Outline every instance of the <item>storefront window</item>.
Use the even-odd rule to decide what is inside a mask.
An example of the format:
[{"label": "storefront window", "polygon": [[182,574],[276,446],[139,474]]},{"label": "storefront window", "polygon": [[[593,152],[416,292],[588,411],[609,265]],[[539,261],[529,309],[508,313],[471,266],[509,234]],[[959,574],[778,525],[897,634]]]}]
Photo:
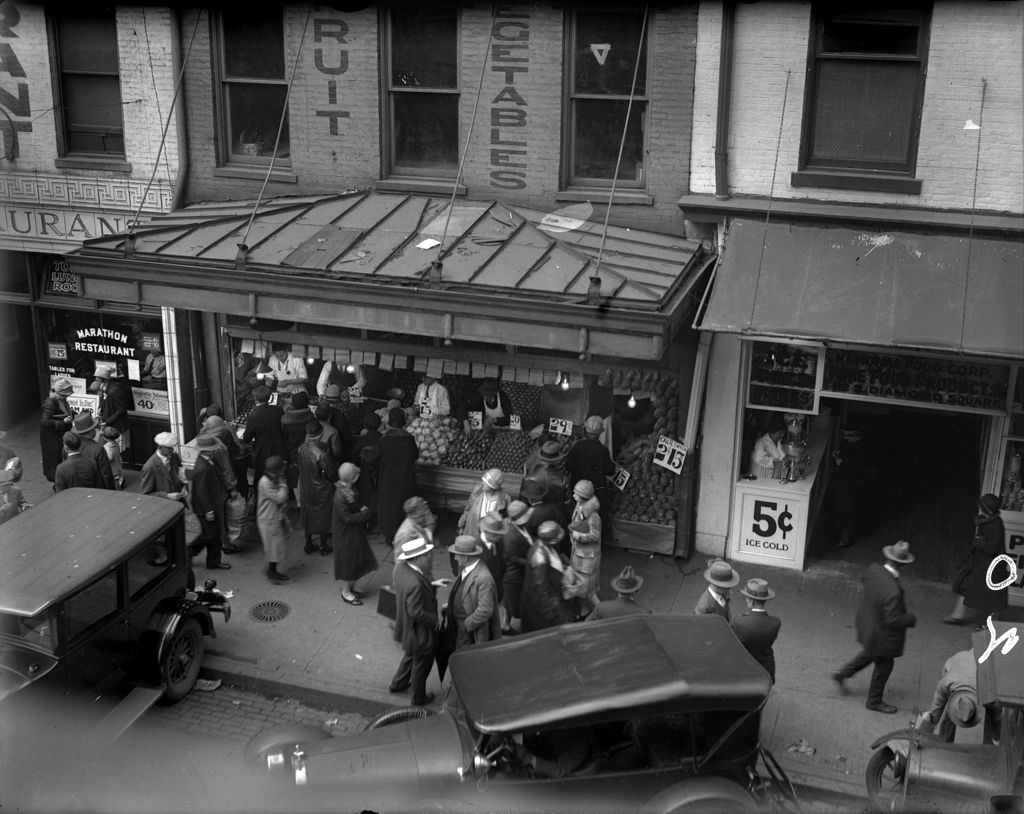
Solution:
[{"label": "storefront window", "polygon": [[1016,382],[1011,406],[1010,425],[1004,458],[1002,464],[1000,493],[1003,511],[1024,512],[1024,475],[1022,475],[1022,458],[1024,458],[1024,368],[1018,368],[1016,372]]}]

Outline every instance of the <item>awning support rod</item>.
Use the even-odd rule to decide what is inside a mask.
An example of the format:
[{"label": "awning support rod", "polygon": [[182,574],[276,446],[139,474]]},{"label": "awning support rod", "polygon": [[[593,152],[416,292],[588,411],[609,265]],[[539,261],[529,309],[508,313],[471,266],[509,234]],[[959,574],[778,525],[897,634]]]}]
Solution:
[{"label": "awning support rod", "polygon": [[[981,96],[978,118],[976,156],[974,172],[971,207],[968,232],[966,265],[964,270],[963,301],[964,305],[962,309],[960,339],[958,350],[963,351],[965,342],[967,307],[967,300],[973,243],[973,237],[980,159],[983,120],[987,83],[986,79],[982,77]],[[964,129],[971,129],[968,122]]]}]

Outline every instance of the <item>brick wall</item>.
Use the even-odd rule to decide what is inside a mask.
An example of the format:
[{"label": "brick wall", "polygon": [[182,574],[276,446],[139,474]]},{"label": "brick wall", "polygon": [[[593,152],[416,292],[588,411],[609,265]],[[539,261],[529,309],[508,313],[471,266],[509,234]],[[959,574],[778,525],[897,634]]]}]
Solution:
[{"label": "brick wall", "polygon": [[[574,202],[559,199],[563,112],[564,18],[562,9],[540,4],[501,4],[493,26],[490,6],[471,5],[462,9],[460,52],[460,109],[462,137],[470,140],[462,181],[470,197],[489,198],[541,209],[556,209]],[[287,195],[328,192],[371,185],[381,177],[380,143],[379,26],[376,8],[350,13],[318,7],[306,32],[290,103],[291,180],[271,180],[265,195]],[[693,84],[697,22],[695,7],[659,8],[651,17],[647,174],[652,205],[615,205],[611,222],[680,233],[683,223],[676,201],[687,189],[691,130],[689,116]],[[187,87],[190,160],[189,200],[253,198],[264,177],[258,170],[244,177],[218,170],[209,26],[205,13],[189,64]],[[294,4],[286,9],[286,69],[289,73],[300,43],[308,7]],[[182,38],[187,41],[195,22],[189,13],[182,18]],[[595,199],[595,219],[604,217],[604,210]],[[481,88],[481,65],[487,58]],[[475,106],[477,119],[469,136]]]},{"label": "brick wall", "polygon": [[[737,5],[734,73],[729,144],[730,192],[736,194],[800,198],[946,209],[971,209],[978,131],[964,131],[965,120],[979,121],[982,77],[988,80],[977,189],[978,210],[1024,212],[1021,115],[1024,38],[1021,3],[968,1],[935,3],[916,173],[923,183],[921,195],[860,192],[790,187],[790,173],[798,168],[806,63],[810,30],[810,5],[806,3],[758,3]],[[701,4],[695,103],[692,192],[714,192],[714,142],[721,4]]]}]

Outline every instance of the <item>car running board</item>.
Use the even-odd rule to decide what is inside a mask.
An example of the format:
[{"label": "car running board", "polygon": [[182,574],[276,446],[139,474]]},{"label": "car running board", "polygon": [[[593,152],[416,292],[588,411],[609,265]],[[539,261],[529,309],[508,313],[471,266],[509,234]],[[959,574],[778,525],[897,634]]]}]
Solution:
[{"label": "car running board", "polygon": [[149,687],[137,686],[93,728],[91,734],[103,742],[111,743],[115,741],[133,724],[160,699],[164,692],[162,687]]}]

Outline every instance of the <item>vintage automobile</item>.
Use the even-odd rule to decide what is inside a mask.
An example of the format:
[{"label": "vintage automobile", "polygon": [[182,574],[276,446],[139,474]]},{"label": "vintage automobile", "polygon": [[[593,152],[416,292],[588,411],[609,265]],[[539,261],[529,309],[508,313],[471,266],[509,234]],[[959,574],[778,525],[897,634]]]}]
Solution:
[{"label": "vintage automobile", "polygon": [[[998,702],[1001,722],[994,743],[949,743],[913,728],[897,730],[880,737],[870,747],[875,750],[866,770],[867,791],[876,808],[881,811],[934,812],[966,814],[972,812],[1020,811],[1024,792],[1024,647],[1015,643],[1016,634],[1012,633],[977,666],[978,701],[983,705]],[[981,658],[990,642],[990,632],[986,629],[973,634],[974,656]],[[1015,629],[1014,625],[1003,622],[992,622],[997,640]]]},{"label": "vintage automobile", "polygon": [[158,699],[173,703],[186,695],[197,681],[204,651],[204,635],[215,636],[211,611],[230,617],[230,602],[211,579],[197,591],[185,545],[184,508],[175,501],[132,493],[82,488],[64,490],[0,527],[0,705],[0,715],[35,704],[46,706],[56,698],[99,698],[140,687],[131,704],[137,709]]},{"label": "vintage automobile", "polygon": [[[465,811],[708,812],[759,811],[772,799],[795,798],[783,772],[758,743],[759,714],[772,687],[768,674],[747,652],[720,616],[637,616],[574,624],[471,647],[453,654],[449,664],[450,682],[441,713],[432,715],[413,707],[384,712],[360,734],[335,737],[312,727],[266,730],[247,744],[246,759],[270,776],[279,776],[299,798],[290,804],[307,811],[325,799],[344,811]],[[759,758],[766,765],[768,777],[758,775]]]}]

